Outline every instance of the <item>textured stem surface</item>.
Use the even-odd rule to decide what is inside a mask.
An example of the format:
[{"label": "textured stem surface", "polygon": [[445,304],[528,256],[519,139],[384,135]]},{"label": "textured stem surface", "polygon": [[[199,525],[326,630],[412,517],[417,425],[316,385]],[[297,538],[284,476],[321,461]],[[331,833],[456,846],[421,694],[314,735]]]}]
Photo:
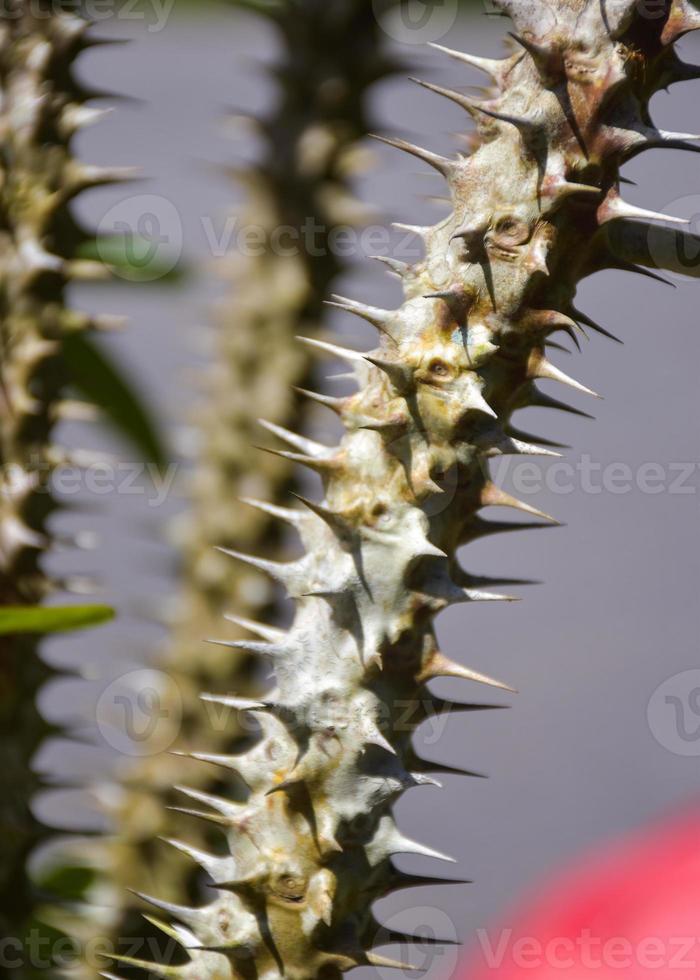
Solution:
[{"label": "textured stem surface", "polygon": [[[515,507],[540,522],[552,520],[493,485],[487,460],[503,454],[549,454],[510,426],[515,409],[535,405],[562,407],[537,384],[554,381],[593,395],[549,361],[546,349],[551,335],[600,328],[572,306],[578,280],[604,267],[642,271],[620,255],[640,248],[629,223],[668,219],[624,204],[618,185],[622,163],[649,146],[695,147],[687,136],[659,131],[649,119],[649,97],[670,82],[697,74],[680,63],[672,47],[678,36],[700,25],[700,17],[682,0],[660,4],[653,18],[633,2],[497,0],[514,22],[512,54],[495,62],[452,52],[456,59],[490,74],[496,90],[486,102],[428,85],[462,106],[477,126],[472,155],[450,159],[395,141],[445,175],[455,210],[434,228],[416,229],[425,241],[425,260],[403,270],[405,301],[393,312],[352,303],[353,310],[378,328],[380,345],[368,353],[324,347],[329,355],[347,361],[358,383],[358,393],[328,401],[348,431],[337,447],[288,439],[294,451],[280,454],[321,474],[325,498],[278,514],[298,531],[304,553],[288,564],[234,555],[280,582],[296,603],[296,617],[288,632],[259,627],[245,646],[274,663],[276,686],[259,700],[205,694],[213,719],[245,713],[260,725],[260,740],[245,754],[210,760],[239,774],[249,789],[243,802],[184,788],[191,807],[223,832],[227,851],[209,855],[177,840],[171,843],[207,870],[216,895],[206,907],[177,908],[153,899],[178,924],[165,927],[190,954],[185,965],[151,968],[163,976],[194,978],[331,978],[355,965],[386,962],[371,950],[378,930],[371,903],[396,888],[417,883],[392,865],[395,853],[437,854],[401,835],[391,809],[404,790],[424,784],[438,765],[421,760],[411,743],[413,729],[434,712],[475,710],[486,705],[446,703],[430,692],[432,678],[451,677],[503,687],[440,654],[432,623],[438,612],[455,603],[506,598],[483,591],[487,583],[459,567],[456,550],[479,537],[523,526],[486,520],[479,512],[487,506]],[[611,248],[612,228],[618,224],[616,251]]]},{"label": "textured stem surface", "polygon": [[[117,179],[120,174],[79,163],[72,155],[71,142],[76,131],[99,118],[100,112],[83,104],[91,96],[72,76],[72,61],[89,45],[85,21],[62,11],[59,3],[19,0],[5,0],[0,18],[0,407],[0,605],[35,605],[56,591],[82,584],[52,579],[44,568],[44,558],[52,542],[50,519],[58,505],[50,493],[50,477],[61,465],[87,465],[88,454],[70,453],[53,443],[52,430],[59,420],[90,417],[92,407],[72,400],[68,394],[69,375],[63,347],[66,339],[89,329],[107,329],[111,322],[73,310],[66,301],[66,286],[77,279],[105,277],[103,265],[78,259],[78,249],[91,237],[71,218],[70,203],[80,191]],[[6,783],[0,799],[0,891],[7,897],[0,910],[0,936],[23,941],[39,900],[26,872],[26,860],[37,841],[46,834],[31,814],[30,801],[41,780],[32,772],[32,758],[52,727],[42,719],[35,704],[38,691],[53,671],[40,660],[35,640],[8,636],[0,638],[0,770]],[[20,967],[8,966],[12,977],[34,975],[22,954]]]}]

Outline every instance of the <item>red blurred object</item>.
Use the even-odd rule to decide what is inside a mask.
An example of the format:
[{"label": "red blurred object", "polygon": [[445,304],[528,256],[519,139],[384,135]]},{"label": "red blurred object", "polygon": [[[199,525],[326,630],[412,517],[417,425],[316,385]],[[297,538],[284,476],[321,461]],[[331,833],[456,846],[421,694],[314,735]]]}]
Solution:
[{"label": "red blurred object", "polygon": [[588,977],[598,980],[623,980],[652,977],[656,980],[700,979],[700,808],[628,839],[589,857],[549,885],[526,906],[517,911],[513,926],[480,934],[471,961],[463,972],[464,980],[549,980]]}]

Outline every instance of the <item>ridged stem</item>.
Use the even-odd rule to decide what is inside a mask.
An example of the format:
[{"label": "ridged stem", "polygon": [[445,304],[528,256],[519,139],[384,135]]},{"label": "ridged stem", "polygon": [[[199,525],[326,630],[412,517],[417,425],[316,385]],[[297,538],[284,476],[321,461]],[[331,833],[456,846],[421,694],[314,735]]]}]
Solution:
[{"label": "ridged stem", "polygon": [[420,229],[427,257],[404,272],[405,300],[397,310],[383,311],[357,303],[354,310],[377,327],[380,341],[374,351],[328,351],[351,364],[359,391],[329,403],[348,430],[338,446],[308,445],[304,452],[278,452],[320,474],[325,496],[282,515],[300,533],[302,556],[287,564],[236,555],[281,584],[297,606],[293,625],[282,633],[262,627],[246,647],[274,663],[276,685],[255,701],[235,695],[204,695],[215,723],[248,715],[260,724],[260,739],[248,752],[215,760],[223,772],[237,772],[249,788],[244,800],[182,788],[200,817],[221,830],[226,850],[207,854],[180,840],[170,842],[208,872],[216,895],[208,906],[177,908],[152,897],[151,902],[177,922],[164,927],[190,954],[185,965],[150,968],[162,977],[298,979],[334,977],[357,965],[387,963],[372,948],[378,932],[371,905],[393,889],[418,883],[394,868],[395,853],[439,854],[403,836],[391,815],[396,798],[441,768],[420,758],[411,741],[414,730],[435,712],[471,712],[489,705],[448,703],[432,694],[429,681],[440,676],[503,687],[440,654],[433,626],[435,615],[452,604],[508,597],[482,592],[485,580],[460,568],[456,549],[478,538],[523,526],[483,519],[482,508],[515,507],[540,523],[553,520],[494,485],[488,472],[489,459],[502,454],[549,454],[511,427],[515,410],[532,405],[558,406],[536,383],[554,381],[593,395],[549,361],[546,349],[553,334],[563,332],[576,343],[583,326],[600,329],[572,306],[578,281],[603,267],[645,272],[620,258],[630,242],[610,246],[610,227],[621,221],[673,220],[628,206],[619,196],[620,168],[628,158],[653,145],[697,149],[687,136],[659,131],[649,119],[649,97],[674,79],[688,78],[672,49],[677,36],[700,25],[700,16],[682,0],[665,3],[652,18],[635,2],[498,0],[515,23],[513,54],[484,66],[495,82],[493,98],[480,102],[456,92],[429,86],[461,105],[477,124],[472,155],[451,160],[399,141],[397,145],[443,173],[453,198],[454,212],[434,228]]},{"label": "ridged stem", "polygon": [[[70,202],[82,190],[108,182],[114,173],[80,164],[70,151],[74,134],[100,114],[84,105],[91,96],[72,76],[72,64],[80,52],[89,46],[86,21],[62,11],[60,3],[5,0],[0,18],[0,143],[0,444],[0,605],[35,605],[57,591],[71,587],[71,582],[54,580],[45,570],[45,557],[52,544],[50,520],[59,505],[50,492],[50,477],[63,465],[81,465],[87,457],[73,457],[53,441],[53,428],[60,420],[85,414],[86,406],[72,401],[68,395],[69,376],[63,349],[67,337],[108,324],[71,308],[66,299],[67,284],[83,278],[103,278],[107,272],[101,264],[80,260],[77,249],[90,237],[71,217]],[[55,730],[41,717],[36,704],[37,693],[53,672],[40,658],[38,641],[9,635],[0,639],[0,767],[8,784],[0,798],[0,889],[7,897],[0,912],[0,935],[22,943],[40,900],[26,870],[27,859],[37,842],[48,835],[31,813],[31,801],[41,782],[32,770],[32,760],[43,739]],[[7,967],[12,978],[33,977],[36,969],[14,945],[8,949]]]}]

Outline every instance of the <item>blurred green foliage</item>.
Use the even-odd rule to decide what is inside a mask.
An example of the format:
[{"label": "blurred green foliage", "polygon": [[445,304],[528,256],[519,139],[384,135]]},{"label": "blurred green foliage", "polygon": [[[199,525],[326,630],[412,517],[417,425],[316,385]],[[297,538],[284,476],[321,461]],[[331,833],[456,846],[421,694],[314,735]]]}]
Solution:
[{"label": "blurred green foliage", "polygon": [[0,635],[27,633],[43,634],[75,630],[100,625],[114,618],[115,612],[111,607],[103,605],[77,605],[62,607],[10,606],[0,607]]},{"label": "blurred green foliage", "polygon": [[162,470],[167,466],[167,453],[153,414],[131,381],[128,370],[122,369],[114,355],[105,353],[97,343],[83,334],[75,334],[63,339],[64,354],[74,386],[91,402],[101,409],[106,419],[121,436],[128,440],[146,461],[153,462]]}]

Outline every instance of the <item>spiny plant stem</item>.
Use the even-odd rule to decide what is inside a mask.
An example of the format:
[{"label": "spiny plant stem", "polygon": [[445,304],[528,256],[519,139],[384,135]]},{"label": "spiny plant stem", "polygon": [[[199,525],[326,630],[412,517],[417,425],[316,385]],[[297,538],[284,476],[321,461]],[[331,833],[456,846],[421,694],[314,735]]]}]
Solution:
[{"label": "spiny plant stem", "polygon": [[[84,20],[61,10],[60,3],[5,0],[0,18],[0,119],[2,123],[0,176],[0,606],[30,606],[73,584],[50,577],[43,562],[52,543],[50,519],[59,506],[50,493],[50,477],[60,466],[89,464],[88,454],[72,454],[53,442],[53,428],[61,419],[85,418],[89,407],[68,397],[69,374],[63,350],[67,339],[90,329],[108,329],[111,322],[73,310],[66,301],[67,284],[83,279],[105,278],[106,270],[100,263],[81,261],[78,250],[90,237],[72,217],[70,203],[81,191],[119,177],[114,172],[80,164],[70,150],[75,133],[101,115],[84,104],[90,96],[72,76],[72,65],[79,53],[91,45]],[[49,834],[33,817],[30,802],[41,781],[32,770],[32,760],[43,739],[55,729],[39,716],[36,694],[53,672],[41,659],[35,639],[6,636],[0,638],[0,768],[8,782],[0,803],[0,889],[7,897],[0,912],[0,935],[23,942],[40,900],[26,870],[27,858],[39,840]],[[21,965],[8,967],[11,977],[24,978],[39,972],[20,954]]]},{"label": "spiny plant stem", "polygon": [[[451,52],[457,60],[489,73],[497,91],[485,102],[428,84],[463,108],[477,126],[472,155],[451,160],[398,140],[395,145],[423,160],[446,177],[455,209],[435,227],[420,229],[426,259],[404,270],[405,300],[397,311],[347,304],[379,330],[379,346],[370,352],[324,347],[327,353],[348,363],[358,382],[358,393],[328,401],[348,430],[337,447],[308,442],[278,454],[321,475],[325,496],[281,513],[302,539],[303,555],[288,564],[235,555],[282,585],[296,604],[296,618],[287,632],[256,626],[244,647],[275,664],[276,686],[260,699],[205,693],[205,701],[235,718],[243,712],[260,724],[260,740],[246,753],[207,761],[239,774],[249,789],[243,801],[184,787],[190,806],[223,833],[227,850],[212,855],[176,839],[170,843],[206,870],[215,887],[211,905],[178,908],[153,896],[152,904],[177,924],[162,927],[186,949],[190,959],[179,966],[143,966],[164,977],[328,979],[361,964],[392,965],[373,949],[379,927],[371,909],[376,899],[418,880],[397,870],[391,860],[401,852],[445,857],[401,834],[392,815],[393,804],[409,788],[425,785],[440,766],[421,759],[412,743],[412,732],[434,712],[470,712],[490,705],[448,703],[431,693],[431,679],[448,677],[500,688],[506,686],[442,656],[432,622],[449,605],[510,598],[483,590],[487,581],[460,568],[456,549],[484,536],[530,525],[486,520],[479,511],[494,506],[516,508],[539,524],[553,520],[492,483],[487,461],[502,454],[553,455],[513,429],[510,418],[518,407],[556,405],[537,383],[559,382],[584,395],[594,393],[550,362],[546,349],[552,335],[566,333],[574,343],[591,320],[573,306],[578,281],[603,267],[645,272],[622,257],[637,239],[625,237],[626,221],[670,220],[626,205],[620,195],[620,168],[627,159],[652,146],[696,148],[685,135],[662,132],[649,120],[648,99],[669,82],[698,75],[679,62],[672,45],[684,32],[700,27],[700,16],[683,0],[666,2],[652,19],[635,2],[496,0],[515,24],[513,54],[495,62]],[[620,224],[614,252],[608,233]]]}]

